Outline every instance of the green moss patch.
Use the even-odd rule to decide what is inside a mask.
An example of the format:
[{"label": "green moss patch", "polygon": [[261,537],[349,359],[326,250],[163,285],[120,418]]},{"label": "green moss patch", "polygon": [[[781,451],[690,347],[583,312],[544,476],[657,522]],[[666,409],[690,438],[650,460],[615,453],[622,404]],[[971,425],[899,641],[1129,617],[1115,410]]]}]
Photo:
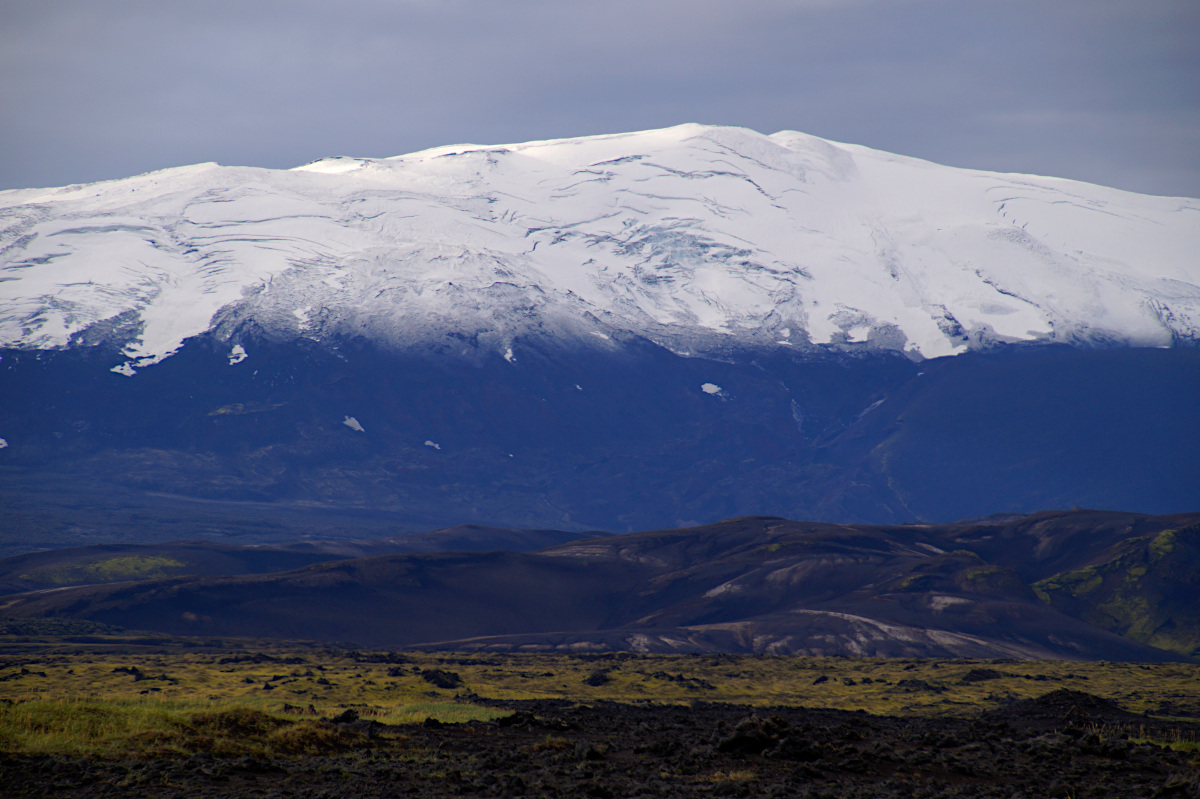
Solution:
[{"label": "green moss patch", "polygon": [[81,584],[156,579],[170,576],[187,567],[185,563],[175,558],[160,556],[135,556],[114,557],[82,564],[66,564],[34,570],[19,576],[19,579],[55,585],[77,585]]}]

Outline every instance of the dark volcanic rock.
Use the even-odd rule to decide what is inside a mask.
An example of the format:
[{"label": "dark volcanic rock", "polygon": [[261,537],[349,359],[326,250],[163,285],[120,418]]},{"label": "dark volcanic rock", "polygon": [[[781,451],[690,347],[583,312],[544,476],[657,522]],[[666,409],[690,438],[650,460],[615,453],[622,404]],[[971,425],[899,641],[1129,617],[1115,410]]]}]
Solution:
[{"label": "dark volcanic rock", "polygon": [[968,683],[980,682],[1003,678],[1005,674],[999,670],[983,668],[973,668],[961,677],[961,682]]},{"label": "dark volcanic rock", "polygon": [[462,677],[457,673],[441,669],[427,669],[420,672],[421,678],[438,688],[447,689],[453,689],[463,685]]},{"label": "dark volcanic rock", "polygon": [[[1085,694],[1057,692],[1032,702],[1013,704],[1001,719],[994,714],[963,718],[899,718],[797,708],[756,709],[702,702],[690,707],[597,703],[588,707],[557,701],[507,703],[515,712],[492,723],[414,725],[358,738],[358,748],[343,755],[264,760],[199,757],[108,761],[61,757],[0,756],[0,783],[3,796],[174,799],[199,796],[379,797],[724,796],[964,799],[968,797],[1194,797],[1200,774],[1192,760],[1163,747],[1131,743],[1129,729],[1111,722],[1121,710]],[[1071,727],[1047,731],[1047,716],[1081,708],[1109,722],[1102,735]],[[1200,731],[1195,725],[1177,725],[1162,735],[1195,737]]]},{"label": "dark volcanic rock", "polygon": [[989,718],[1017,719],[1026,726],[1047,729],[1059,729],[1065,726],[1085,727],[1109,725],[1142,726],[1151,728],[1163,726],[1160,722],[1142,715],[1131,713],[1102,698],[1083,692],[1066,689],[1060,689],[1034,699],[1022,700],[988,714]]}]

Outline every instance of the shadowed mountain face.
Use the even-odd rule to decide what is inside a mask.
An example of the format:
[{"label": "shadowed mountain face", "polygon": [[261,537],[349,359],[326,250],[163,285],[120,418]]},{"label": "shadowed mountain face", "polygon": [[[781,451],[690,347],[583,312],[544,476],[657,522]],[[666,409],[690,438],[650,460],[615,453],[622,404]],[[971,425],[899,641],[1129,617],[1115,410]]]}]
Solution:
[{"label": "shadowed mountain face", "polygon": [[221,342],[198,338],[174,356],[129,378],[110,372],[113,354],[99,350],[4,354],[0,371],[0,494],[5,522],[0,542],[7,552],[101,541],[130,543],[202,538],[236,544],[380,537],[466,523],[519,527],[619,531],[688,525],[758,513],[859,523],[944,522],[998,512],[1027,513],[1046,507],[1099,507],[1151,513],[1190,512],[1200,491],[1200,350],[1086,350],[1034,346],[917,363],[887,352],[851,356],[788,354],[785,349],[730,351],[727,358],[685,357],[635,338],[614,349],[563,349],[548,341],[515,344],[514,361],[486,352],[473,359],[423,358],[362,343],[254,343],[254,357],[231,365]]},{"label": "shadowed mountain face", "polygon": [[[389,555],[317,564],[296,571],[264,575],[181,578],[13,595],[0,602],[0,614],[7,619],[72,618],[169,633],[317,639],[386,647],[734,652],[958,657],[1050,657],[1088,659],[1154,660],[1195,653],[1186,620],[1197,615],[1194,585],[1200,570],[1194,542],[1200,514],[1163,517],[1083,511],[999,518],[959,524],[877,527],[795,522],[771,517],[735,519],[710,526],[589,539],[528,553],[508,552]],[[1127,617],[1110,622],[1094,611],[1108,606],[1077,591],[1082,607],[1056,601],[1057,586],[1077,584],[1073,574],[1140,554],[1157,564],[1171,554],[1171,564],[1150,569],[1146,590],[1170,593],[1175,603],[1152,609],[1127,600]]]},{"label": "shadowed mountain face", "polygon": [[196,541],[149,544],[111,544],[38,551],[0,559],[0,594],[94,584],[134,581],[181,576],[260,574],[286,571],[321,562],[399,553],[502,550],[518,552],[529,551],[596,535],[552,530],[519,530],[471,525],[463,525],[436,531],[369,540],[299,541],[275,545],[243,546]]}]

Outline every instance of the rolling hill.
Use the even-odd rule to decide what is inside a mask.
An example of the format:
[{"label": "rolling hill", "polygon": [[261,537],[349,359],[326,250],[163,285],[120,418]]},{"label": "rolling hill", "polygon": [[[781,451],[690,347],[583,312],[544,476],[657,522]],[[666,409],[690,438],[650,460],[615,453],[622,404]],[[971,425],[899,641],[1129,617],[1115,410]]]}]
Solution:
[{"label": "rolling hill", "polygon": [[[700,527],[591,538],[530,552],[494,551],[388,555],[326,562],[283,573],[180,577],[16,594],[0,599],[0,619],[78,619],[179,635],[243,636],[354,642],[367,646],[526,651],[745,652],[777,654],[1159,660],[1195,656],[1198,514],[1158,517],[1124,513],[1077,511],[999,517],[947,525],[868,526],[797,522],[771,517],[740,518]],[[1145,578],[1140,584],[1122,583],[1124,616],[1104,617],[1115,589],[1081,586],[1080,573],[1112,574],[1116,562]],[[1164,593],[1171,603],[1150,603]]]}]

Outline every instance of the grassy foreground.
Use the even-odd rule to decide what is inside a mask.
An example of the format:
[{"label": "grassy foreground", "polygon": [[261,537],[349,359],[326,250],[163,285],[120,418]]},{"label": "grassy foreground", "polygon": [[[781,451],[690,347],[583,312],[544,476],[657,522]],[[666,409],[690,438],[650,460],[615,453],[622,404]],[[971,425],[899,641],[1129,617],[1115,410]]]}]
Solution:
[{"label": "grassy foreground", "polygon": [[488,700],[556,699],[678,704],[705,702],[860,710],[882,716],[960,716],[1066,687],[1106,698],[1132,711],[1158,717],[1200,720],[1200,665],[958,660],[953,661],[728,656],[680,656],[410,653],[373,652],[257,641],[148,639],[117,635],[0,637],[0,752],[80,755],[106,757],[211,754],[216,756],[314,754],[348,750],[365,743],[365,732],[326,721],[352,710],[359,718],[389,725],[371,745],[403,747],[403,726],[432,718],[448,724],[507,715]]}]

